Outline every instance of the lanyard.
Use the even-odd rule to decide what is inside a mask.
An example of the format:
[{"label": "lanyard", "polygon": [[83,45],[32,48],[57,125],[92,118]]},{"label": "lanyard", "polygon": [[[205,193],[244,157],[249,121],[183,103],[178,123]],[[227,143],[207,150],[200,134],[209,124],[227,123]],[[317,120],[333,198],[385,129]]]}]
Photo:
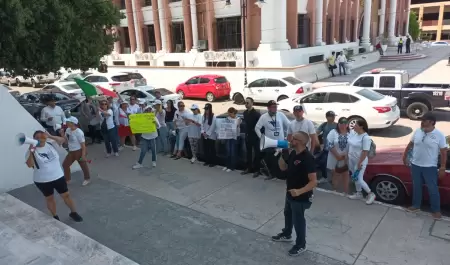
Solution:
[{"label": "lanyard", "polygon": [[272,115],[271,118],[274,123],[273,126],[274,126],[275,134],[277,131],[277,118],[275,113],[275,119],[273,119]]}]

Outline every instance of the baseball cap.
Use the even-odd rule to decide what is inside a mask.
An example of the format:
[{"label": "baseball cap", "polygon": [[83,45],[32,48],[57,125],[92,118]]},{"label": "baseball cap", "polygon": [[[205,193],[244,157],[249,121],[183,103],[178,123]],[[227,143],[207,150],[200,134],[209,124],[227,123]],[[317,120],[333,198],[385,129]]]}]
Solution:
[{"label": "baseball cap", "polygon": [[267,107],[278,105],[278,104],[275,100],[271,100],[267,103]]},{"label": "baseball cap", "polygon": [[303,106],[299,105],[295,106],[294,106],[293,110],[294,112],[297,111],[304,111]]},{"label": "baseball cap", "polygon": [[65,120],[67,121],[65,122],[69,122],[72,123],[76,125],[78,124],[78,119],[76,117],[72,116],[71,116]]},{"label": "baseball cap", "polygon": [[199,106],[196,104],[192,104],[191,108],[190,109],[192,110],[199,109]]},{"label": "baseball cap", "polygon": [[335,112],[331,111],[327,111],[325,116],[328,117],[335,117],[336,116]]},{"label": "baseball cap", "polygon": [[162,102],[159,100],[155,100],[154,103],[154,105],[162,105]]},{"label": "baseball cap", "polygon": [[420,120],[429,121],[437,122],[435,121],[437,121],[436,117],[433,113],[429,112],[425,114]]},{"label": "baseball cap", "polygon": [[212,108],[212,104],[208,103],[206,105],[205,103],[204,109],[211,109]]},{"label": "baseball cap", "polygon": [[138,104],[142,105],[147,103],[146,102],[144,99],[143,99],[138,99]]}]

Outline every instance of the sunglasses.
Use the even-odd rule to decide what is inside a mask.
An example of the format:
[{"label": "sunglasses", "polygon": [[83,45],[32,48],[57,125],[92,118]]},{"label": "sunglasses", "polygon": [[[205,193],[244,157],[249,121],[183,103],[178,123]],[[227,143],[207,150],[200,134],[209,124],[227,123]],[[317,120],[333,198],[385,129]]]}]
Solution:
[{"label": "sunglasses", "polygon": [[99,105],[109,105],[106,103],[102,103]]},{"label": "sunglasses", "polygon": [[185,107],[185,105],[181,105],[178,107],[182,108],[180,107]]},{"label": "sunglasses", "polygon": [[347,120],[343,120],[338,123],[340,124],[346,124],[349,122]]}]

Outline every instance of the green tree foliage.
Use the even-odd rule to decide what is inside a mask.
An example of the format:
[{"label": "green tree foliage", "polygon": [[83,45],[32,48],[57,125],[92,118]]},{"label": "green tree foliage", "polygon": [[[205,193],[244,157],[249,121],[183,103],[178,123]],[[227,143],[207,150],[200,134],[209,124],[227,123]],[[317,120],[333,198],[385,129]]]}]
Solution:
[{"label": "green tree foliage", "polygon": [[74,69],[86,69],[90,67],[97,67],[101,57],[110,53],[117,36],[109,33],[114,25],[118,25],[123,16],[110,0],[0,0],[0,55],[0,68],[6,68],[19,73],[25,68],[32,69],[42,72],[54,71],[62,66]]},{"label": "green tree foliage", "polygon": [[418,19],[417,14],[413,11],[411,11],[409,16],[409,33],[411,37],[414,41],[419,37],[420,33],[420,28]]}]

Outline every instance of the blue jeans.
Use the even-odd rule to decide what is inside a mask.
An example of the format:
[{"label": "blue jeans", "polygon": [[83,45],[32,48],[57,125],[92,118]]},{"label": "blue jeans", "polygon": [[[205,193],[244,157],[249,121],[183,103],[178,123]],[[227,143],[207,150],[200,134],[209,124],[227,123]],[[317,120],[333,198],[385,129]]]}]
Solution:
[{"label": "blue jeans", "polygon": [[437,167],[422,167],[411,164],[411,172],[413,184],[413,198],[412,203],[414,208],[420,209],[422,201],[422,195],[424,181],[427,186],[430,199],[431,210],[434,214],[434,212],[440,212],[440,196],[438,186],[438,171]]},{"label": "blue jeans", "polygon": [[169,147],[168,140],[169,134],[168,136],[169,131],[167,127],[165,126],[158,129],[158,136],[156,139],[157,152],[169,152]]},{"label": "blue jeans", "polygon": [[116,138],[116,142],[120,148],[120,138],[118,132],[118,126],[120,125],[116,125],[114,128],[114,133]]},{"label": "blue jeans", "polygon": [[141,148],[140,154],[138,162],[140,164],[142,164],[147,152],[150,151],[151,151],[152,157],[152,162],[156,162],[156,150],[155,139],[150,139],[150,140],[143,138],[141,138],[141,144],[140,142]]},{"label": "blue jeans", "polygon": [[237,147],[237,140],[235,139],[227,139],[226,142],[226,147],[227,159],[226,167],[229,169],[234,170],[236,167],[237,155],[236,151]]},{"label": "blue jeans", "polygon": [[107,154],[111,154],[112,151],[117,154],[119,145],[117,136],[116,135],[116,131],[115,127],[110,129],[109,128],[106,132],[102,132],[106,149]]},{"label": "blue jeans", "polygon": [[176,136],[170,133],[171,132],[169,131],[174,129],[174,125],[173,122],[166,122],[166,125],[169,133],[168,136],[168,140],[170,152],[172,152],[174,148],[176,145]]},{"label": "blue jeans", "polygon": [[285,222],[285,226],[283,230],[282,229],[283,234],[287,236],[291,236],[293,227],[297,235],[296,241],[295,245],[301,248],[305,248],[306,244],[306,226],[305,211],[310,208],[312,203],[310,202],[297,201],[293,199],[290,193],[286,193],[286,197],[284,210]]}]

